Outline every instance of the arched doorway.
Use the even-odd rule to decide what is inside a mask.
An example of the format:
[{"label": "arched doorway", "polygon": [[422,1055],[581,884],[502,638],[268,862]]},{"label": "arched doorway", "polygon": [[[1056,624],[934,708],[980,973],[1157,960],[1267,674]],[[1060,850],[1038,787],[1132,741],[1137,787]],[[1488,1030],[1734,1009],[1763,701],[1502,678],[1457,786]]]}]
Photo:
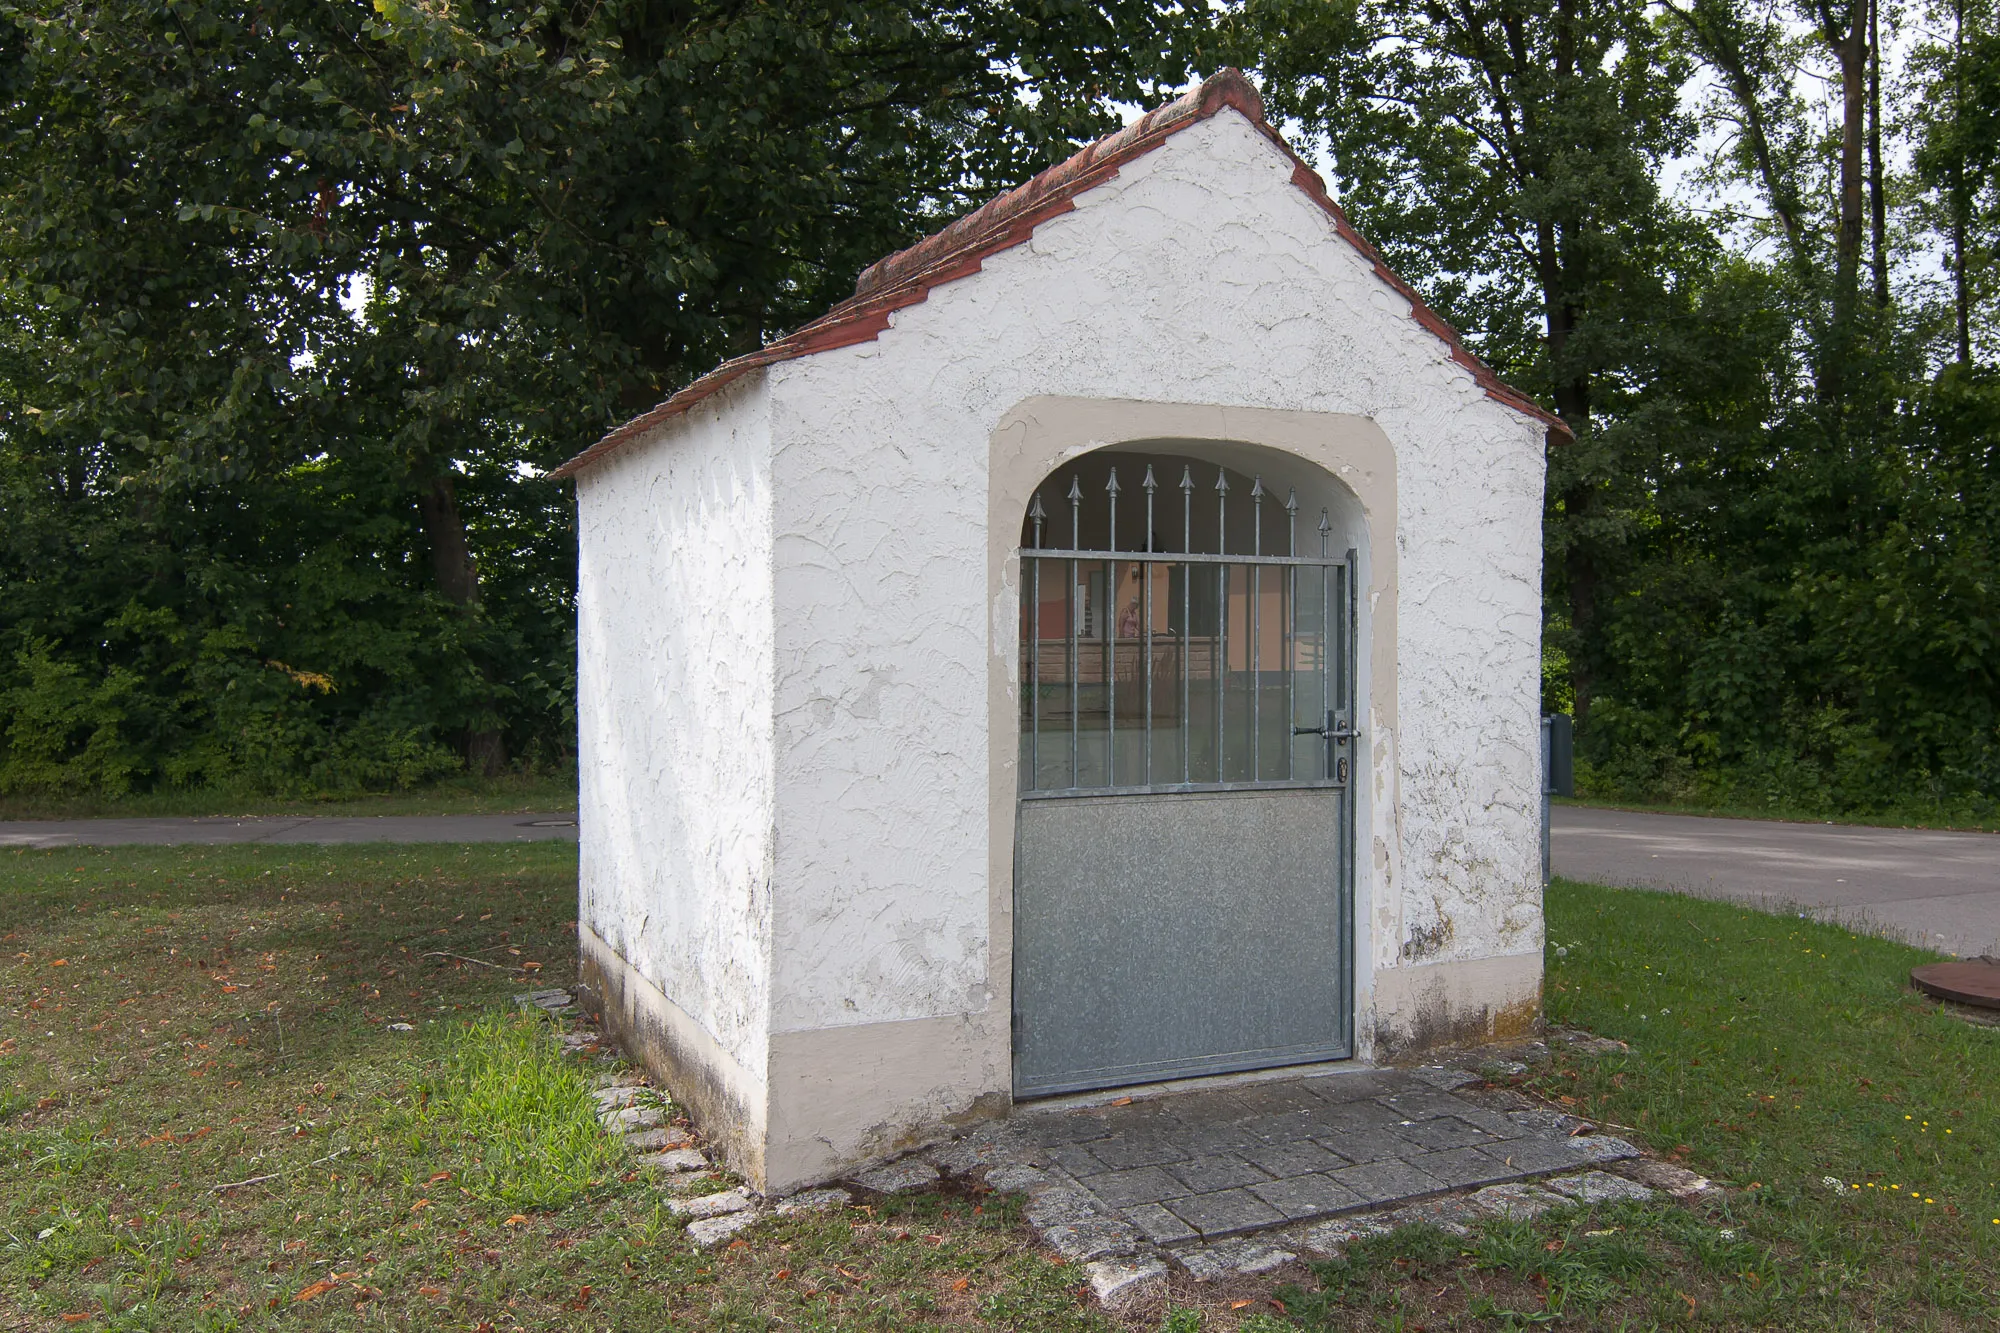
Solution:
[{"label": "arched doorway", "polygon": [[1356,769],[1356,563],[1351,496],[1330,476],[1294,457],[1249,446],[1160,441],[1095,450],[1049,474],[1031,501],[1021,529],[1020,793],[1016,828],[1014,942],[1014,1088],[1019,1097],[1345,1057],[1353,1054],[1353,775]]}]

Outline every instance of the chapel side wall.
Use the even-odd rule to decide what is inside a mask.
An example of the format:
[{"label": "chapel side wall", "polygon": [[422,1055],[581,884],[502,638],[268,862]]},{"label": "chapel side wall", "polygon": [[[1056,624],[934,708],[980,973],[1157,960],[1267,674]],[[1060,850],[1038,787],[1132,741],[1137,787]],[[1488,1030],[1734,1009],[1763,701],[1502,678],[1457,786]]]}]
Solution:
[{"label": "chapel side wall", "polygon": [[1540,722],[1542,551],[1538,536],[1543,514],[1544,438],[1537,423],[1515,416],[1515,436],[1463,437],[1453,450],[1407,450],[1401,474],[1399,657],[1406,665],[1400,687],[1400,919],[1393,930],[1376,930],[1378,1058],[1533,1033],[1540,1023],[1544,929],[1540,855]]},{"label": "chapel side wall", "polygon": [[582,804],[580,932],[585,982],[623,1043],[655,1070],[739,1168],[755,1177],[761,1170],[769,1023],[772,850],[772,577],[769,397],[761,377],[750,377],[579,479],[579,772]]}]

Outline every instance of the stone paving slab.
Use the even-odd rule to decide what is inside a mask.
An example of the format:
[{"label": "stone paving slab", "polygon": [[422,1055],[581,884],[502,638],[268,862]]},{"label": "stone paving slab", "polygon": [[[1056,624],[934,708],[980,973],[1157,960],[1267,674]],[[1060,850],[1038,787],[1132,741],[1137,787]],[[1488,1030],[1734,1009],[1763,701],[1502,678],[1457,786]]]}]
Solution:
[{"label": "stone paving slab", "polygon": [[[1375,1069],[1178,1093],[1147,1101],[1040,1111],[1028,1108],[930,1154],[932,1160],[986,1162],[992,1188],[1025,1188],[1034,1198],[1028,1216],[1047,1235],[1062,1229],[1061,1248],[1081,1256],[1134,1242],[1169,1248],[1199,1246],[1353,1214],[1390,1209],[1564,1172],[1583,1171],[1638,1155],[1624,1140],[1589,1134],[1586,1123],[1545,1111],[1524,1112],[1525,1099],[1489,1098],[1486,1106],[1459,1090],[1475,1080],[1442,1066],[1415,1071]],[[1522,1205],[1554,1196],[1533,1193],[1501,1196]]]}]

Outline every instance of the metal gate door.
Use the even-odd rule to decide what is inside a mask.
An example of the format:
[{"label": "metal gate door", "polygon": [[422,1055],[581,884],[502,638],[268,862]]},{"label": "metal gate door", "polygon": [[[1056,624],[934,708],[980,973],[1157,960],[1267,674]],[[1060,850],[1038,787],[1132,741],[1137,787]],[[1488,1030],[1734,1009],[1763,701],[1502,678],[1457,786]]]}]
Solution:
[{"label": "metal gate door", "polygon": [[[1154,464],[1144,464],[1142,506],[1130,506],[1120,534],[1118,473],[1099,456],[1086,515],[1085,460],[1051,479],[1067,489],[1067,546],[1047,543],[1049,516],[1039,493],[1030,509],[1023,547],[1022,784],[1015,855],[1014,1084],[1018,1097],[1352,1055],[1352,801],[1355,590],[1353,552],[1330,556],[1330,521],[1320,514],[1317,557],[1299,554],[1297,497],[1275,505],[1260,481],[1217,469],[1213,490],[1197,502],[1193,465],[1180,465],[1179,497],[1161,500]],[[1168,510],[1181,541],[1171,550],[1155,525]]]}]

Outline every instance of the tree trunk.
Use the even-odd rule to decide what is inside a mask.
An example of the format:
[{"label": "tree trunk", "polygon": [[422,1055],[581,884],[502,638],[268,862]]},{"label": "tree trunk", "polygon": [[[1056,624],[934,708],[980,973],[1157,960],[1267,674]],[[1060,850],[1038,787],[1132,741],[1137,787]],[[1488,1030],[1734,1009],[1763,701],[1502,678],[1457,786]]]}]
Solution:
[{"label": "tree trunk", "polygon": [[[1592,639],[1595,627],[1596,594],[1600,580],[1598,554],[1590,542],[1579,535],[1597,500],[1590,475],[1579,475],[1561,496],[1571,533],[1564,561],[1573,649],[1570,660],[1574,718],[1580,723],[1587,718],[1594,690]],[[1566,294],[1558,228],[1546,218],[1537,225],[1538,269],[1543,290],[1548,350],[1557,412],[1569,426],[1578,446],[1587,439],[1590,399],[1588,377],[1570,372],[1564,363],[1568,343],[1576,327],[1581,311]]]},{"label": "tree trunk", "polygon": [[1744,49],[1743,39],[1726,7],[1720,13],[1700,1],[1684,6],[1665,0],[1665,8],[1681,22],[1708,63],[1723,76],[1742,116],[1741,129],[1774,214],[1784,233],[1793,267],[1802,274],[1812,274],[1815,264],[1802,216],[1804,210],[1795,185],[1772,150],[1764,105]]},{"label": "tree trunk", "polygon": [[[456,502],[454,487],[449,473],[440,473],[422,486],[417,497],[423,528],[431,549],[433,573],[438,589],[465,613],[475,612],[481,600],[478,569],[467,542],[464,523]],[[504,736],[498,729],[468,729],[464,745],[469,769],[484,776],[496,776],[505,765]]]},{"label": "tree trunk", "polygon": [[[1955,151],[1951,157],[1952,269],[1955,288],[1955,306],[1958,359],[1961,365],[1970,366],[1970,303],[1966,265],[1966,238],[1968,203],[1962,152]],[[1963,101],[1963,42],[1964,0],[1954,0],[1954,13],[1952,138],[1955,145],[1959,142]]]},{"label": "tree trunk", "polygon": [[456,504],[454,487],[450,475],[438,475],[419,490],[418,501],[424,531],[430,546],[434,578],[440,591],[461,608],[470,609],[478,604],[480,597],[477,566],[469,550],[462,518]]},{"label": "tree trunk", "polygon": [[[1854,3],[1845,34],[1835,24],[1829,24],[1826,35],[1840,65],[1843,99],[1838,236],[1834,318],[1844,330],[1855,312],[1864,224],[1864,147],[1867,99],[1867,4]],[[1837,343],[1835,355],[1845,354]]]},{"label": "tree trunk", "polygon": [[1886,209],[1882,155],[1881,120],[1881,62],[1879,20],[1879,0],[1868,0],[1869,25],[1868,62],[1868,151],[1869,195],[1874,299],[1879,307],[1886,308],[1890,303],[1890,282],[1886,232]]}]

